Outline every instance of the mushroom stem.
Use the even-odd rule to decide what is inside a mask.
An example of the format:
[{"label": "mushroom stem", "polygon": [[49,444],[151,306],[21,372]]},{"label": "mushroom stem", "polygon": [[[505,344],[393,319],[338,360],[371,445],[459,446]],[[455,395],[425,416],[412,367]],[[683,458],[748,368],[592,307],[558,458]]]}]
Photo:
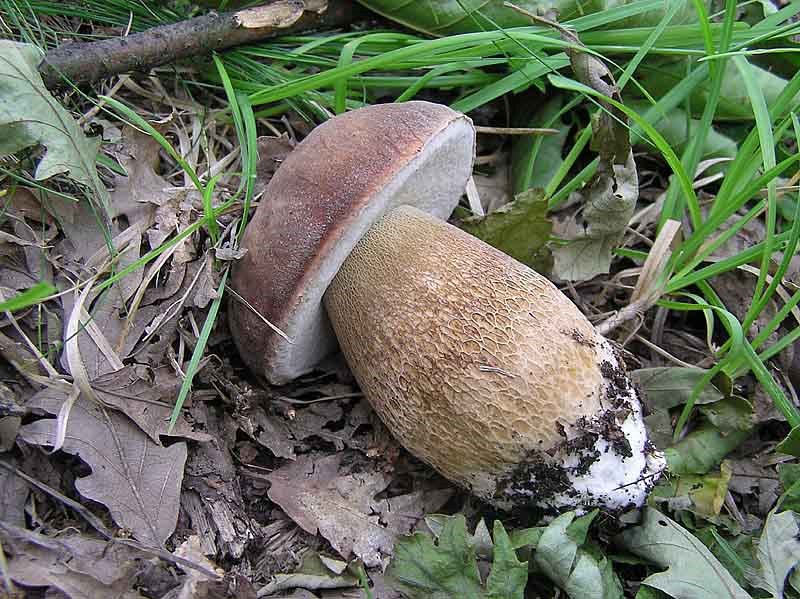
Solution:
[{"label": "mushroom stem", "polygon": [[545,507],[599,505],[612,509],[641,504],[664,463],[647,442],[638,399],[612,349],[574,305],[545,278],[501,252],[457,228],[405,205],[388,213],[371,227],[347,258],[324,295],[324,303],[342,351],[366,397],[400,443],[446,477],[500,508],[533,504]]}]

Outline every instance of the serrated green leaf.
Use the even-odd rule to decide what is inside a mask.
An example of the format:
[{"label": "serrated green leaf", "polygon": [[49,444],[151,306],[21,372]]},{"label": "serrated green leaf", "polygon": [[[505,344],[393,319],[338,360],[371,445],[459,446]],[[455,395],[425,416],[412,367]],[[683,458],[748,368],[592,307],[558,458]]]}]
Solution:
[{"label": "serrated green leaf", "polygon": [[546,527],[533,527],[525,529],[511,531],[510,536],[512,545],[516,550],[524,547],[530,547],[531,549],[535,549]]},{"label": "serrated green leaf", "polygon": [[[568,531],[575,518],[575,512],[569,512],[556,518],[543,532],[536,548],[534,560],[539,569],[574,599],[608,599],[622,597],[622,590],[616,577],[610,569],[610,562],[601,556],[597,557],[577,544]],[[575,534],[580,537],[585,521],[579,524]]]},{"label": "serrated green leaf", "polygon": [[594,520],[599,513],[599,509],[595,509],[588,513],[575,518],[569,525],[567,529],[567,533],[573,541],[575,541],[579,546],[583,546],[587,541],[589,529]]},{"label": "serrated green leaf", "polygon": [[61,173],[89,189],[96,201],[108,212],[109,206],[109,195],[98,174],[96,160],[100,143],[99,138],[87,138],[72,117],[46,89],[36,68],[44,55],[36,46],[0,39],[0,96],[3,100],[0,104],[0,156],[12,154],[26,148],[39,145],[44,146],[46,151],[37,164],[34,174],[35,179],[44,180]]},{"label": "serrated green leaf", "polygon": [[749,599],[750,597],[701,541],[671,519],[648,506],[644,511],[642,524],[624,532],[616,539],[624,548],[666,569],[645,579],[643,583],[677,598],[708,599]]},{"label": "serrated green leaf", "polygon": [[446,520],[437,544],[427,535],[419,532],[410,537],[400,539],[395,545],[394,559],[389,570],[389,575],[398,581],[410,598],[443,598],[458,597],[466,599],[481,599],[483,595],[476,563],[476,555],[473,547],[468,543],[465,518],[462,514]]},{"label": "serrated green leaf", "polygon": [[546,216],[547,202],[540,190],[529,190],[516,196],[515,200],[484,217],[473,217],[462,221],[459,226],[466,231],[523,263],[537,270],[541,270],[542,251],[549,238],[552,224]]},{"label": "serrated green leaf", "polygon": [[764,584],[761,587],[770,592],[773,598],[779,599],[783,597],[786,578],[800,561],[800,528],[797,521],[797,516],[793,511],[788,510],[777,514],[773,512],[769,514],[759,541],[757,552],[757,557],[760,564]]},{"label": "serrated green leaf", "polygon": [[491,572],[487,580],[487,599],[523,599],[528,577],[528,564],[518,560],[510,539],[504,528],[499,520],[495,520],[493,528],[494,556]]},{"label": "serrated green leaf", "polygon": [[[636,384],[644,391],[644,400],[650,411],[659,410],[666,410],[686,403],[691,396],[693,390],[707,373],[706,369],[679,367],[655,367],[639,369],[631,372],[631,376]],[[695,404],[705,404],[718,401],[726,397],[715,385],[709,384],[702,391],[696,400]]]}]

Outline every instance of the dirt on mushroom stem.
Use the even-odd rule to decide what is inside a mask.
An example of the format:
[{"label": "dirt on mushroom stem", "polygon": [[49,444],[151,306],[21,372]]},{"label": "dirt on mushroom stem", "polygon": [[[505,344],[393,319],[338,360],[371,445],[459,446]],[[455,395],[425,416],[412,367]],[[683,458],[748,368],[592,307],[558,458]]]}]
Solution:
[{"label": "dirt on mushroom stem", "polygon": [[642,504],[664,466],[664,460],[647,441],[639,400],[610,344],[597,334],[579,310],[545,278],[465,232],[408,206],[391,211],[369,229],[343,264],[324,296],[325,306],[348,364],[373,407],[402,445],[450,479],[498,507],[538,506],[549,509],[601,506],[615,511]]}]

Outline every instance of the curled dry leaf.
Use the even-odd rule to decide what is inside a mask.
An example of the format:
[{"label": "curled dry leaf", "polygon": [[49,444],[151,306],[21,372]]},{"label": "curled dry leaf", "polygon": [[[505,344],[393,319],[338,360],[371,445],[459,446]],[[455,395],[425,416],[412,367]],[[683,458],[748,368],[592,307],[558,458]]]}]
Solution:
[{"label": "curled dry leaf", "polygon": [[[423,513],[421,504],[409,505],[397,498],[376,500],[375,496],[386,489],[390,482],[389,476],[370,468],[370,463],[360,459],[356,453],[340,452],[326,456],[312,454],[304,455],[267,476],[272,485],[268,492],[270,499],[276,503],[304,530],[313,534],[319,531],[346,560],[354,553],[369,567],[385,566],[392,551],[396,535],[409,532]],[[395,513],[396,506],[400,506],[399,512]]]},{"label": "curled dry leaf", "polygon": [[146,556],[130,546],[94,539],[72,532],[53,537],[42,535],[20,528],[0,523],[0,538],[5,552],[9,553],[8,568],[10,578],[19,584],[33,586],[48,586],[58,589],[72,599],[81,599],[99,597],[119,599],[136,599],[142,597],[130,587],[138,566]]},{"label": "curled dry leaf", "polygon": [[565,240],[564,245],[557,245],[553,248],[554,262],[553,273],[561,279],[574,281],[587,280],[599,274],[608,273],[612,258],[612,251],[622,240],[626,226],[633,215],[638,197],[638,175],[631,151],[625,164],[611,164],[601,159],[596,174],[582,192],[584,199],[583,215],[580,221],[573,215],[565,221],[554,221],[554,236]]},{"label": "curled dry leaf", "polygon": [[124,367],[122,370],[95,379],[92,384],[98,398],[104,403],[119,410],[136,423],[154,442],[161,444],[160,435],[185,438],[203,442],[210,440],[210,435],[193,429],[181,412],[171,432],[166,431],[173,410],[171,403],[177,395],[180,383],[171,370],[164,366],[154,370],[141,365],[135,364]]},{"label": "curled dry leaf", "polygon": [[[166,448],[156,444],[125,416],[81,397],[73,405],[67,424],[62,450],[78,456],[92,468],[92,474],[74,481],[76,488],[84,496],[107,506],[114,520],[119,526],[130,530],[137,539],[149,545],[162,546],[175,529],[178,513],[180,489],[187,452],[186,443],[176,443]],[[43,419],[20,428],[20,438],[30,443],[53,447],[57,436],[57,425],[55,419]],[[41,391],[28,402],[29,406],[55,415],[60,408],[58,399]]]}]

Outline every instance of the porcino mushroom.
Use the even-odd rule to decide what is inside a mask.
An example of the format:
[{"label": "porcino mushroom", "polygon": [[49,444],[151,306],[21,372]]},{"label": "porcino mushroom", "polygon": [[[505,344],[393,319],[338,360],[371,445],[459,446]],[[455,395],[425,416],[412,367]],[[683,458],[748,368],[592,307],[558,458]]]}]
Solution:
[{"label": "porcino mushroom", "polygon": [[[310,371],[338,345],[370,404],[405,448],[475,495],[501,508],[534,505],[547,508],[603,507],[616,510],[641,505],[666,462],[647,440],[639,398],[612,346],[550,281],[512,258],[444,221],[462,196],[471,171],[476,136],[470,119],[443,106],[420,101],[370,106],[338,116],[315,129],[287,158],[270,182],[242,243],[247,252],[235,267],[232,284],[245,301],[231,304],[230,325],[244,362],[275,385]],[[272,330],[264,319],[286,332],[290,342]]]}]

